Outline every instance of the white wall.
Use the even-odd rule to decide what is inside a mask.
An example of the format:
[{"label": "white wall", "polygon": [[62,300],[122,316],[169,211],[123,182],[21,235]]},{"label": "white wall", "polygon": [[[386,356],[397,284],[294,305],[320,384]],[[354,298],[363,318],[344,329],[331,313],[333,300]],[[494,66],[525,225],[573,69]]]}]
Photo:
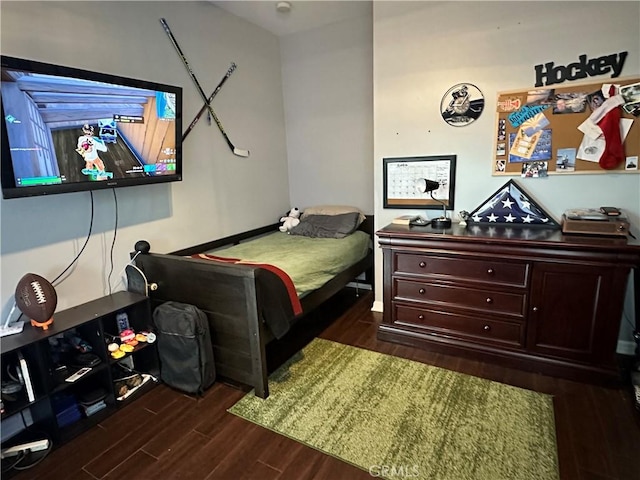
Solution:
[{"label": "white wall", "polygon": [[[165,16],[206,91],[212,90],[233,60],[239,66],[213,103],[230,137],[240,147],[252,150],[249,160],[233,156],[216,128],[201,121],[185,143],[185,180],[178,184],[118,189],[119,227],[114,256],[115,274],[121,269],[136,239],[147,238],[155,251],[164,252],[276,221],[293,203],[302,207],[317,203],[350,203],[375,214],[379,228],[403,211],[382,209],[382,157],[455,153],[458,157],[456,210],[473,209],[507,180],[491,176],[495,118],[490,109],[497,92],[534,85],[534,65],[552,60],[559,64],[571,63],[581,52],[594,56],[629,50],[623,76],[634,76],[640,73],[640,5],[636,2],[535,2],[484,2],[373,2],[373,34],[370,19],[351,20],[279,39],[265,31],[204,2],[0,2],[2,53],[184,86],[186,124],[202,105],[198,95],[157,19]],[[9,309],[16,281],[28,271],[51,278],[57,275],[79,251],[89,227],[89,193],[0,201],[1,241],[1,304],[4,316]],[[557,177],[527,182],[524,187],[556,218],[569,207],[609,204],[626,208],[634,225],[640,225],[640,175],[607,174]],[[96,191],[96,217],[92,239],[71,277],[58,288],[62,309],[106,294],[114,218],[113,194]],[[446,89],[459,82],[474,82],[484,93],[488,107],[478,121],[464,128],[449,127],[439,116],[439,103]],[[376,300],[382,304],[381,255],[377,257]]]},{"label": "white wall", "polygon": [[372,13],[364,17],[339,22],[309,31],[284,36],[280,39],[290,187],[292,206],[304,207],[317,204],[343,204],[357,206],[366,213],[373,213],[373,68]]},{"label": "white wall", "polygon": [[[2,54],[182,86],[184,90],[184,128],[203,104],[196,89],[159,22],[161,16],[166,19],[207,95],[214,89],[233,61],[239,65],[212,104],[229,136],[237,146],[252,151],[248,160],[232,154],[214,123],[210,127],[203,118],[184,144],[184,181],[179,183],[117,189],[119,225],[113,256],[114,270],[111,281],[113,287],[137,239],[148,239],[156,252],[166,252],[274,222],[290,207],[279,47],[277,37],[206,2],[22,2],[2,1],[0,5]],[[1,300],[3,320],[12,304],[15,285],[24,273],[35,272],[51,280],[68,265],[81,248],[89,229],[90,195],[85,192],[0,201],[1,231]],[[77,265],[67,280],[58,287],[58,310],[79,304],[106,294],[115,216],[114,200],[112,191],[94,192],[96,206],[93,234]]]},{"label": "white wall", "polygon": [[[405,211],[382,209],[382,157],[457,154],[456,210],[473,210],[511,177],[492,177],[495,116],[494,109],[497,92],[533,86],[535,82],[534,65],[551,61],[562,65],[575,61],[582,52],[592,57],[624,51],[629,52],[622,76],[640,75],[640,2],[394,2],[376,1],[374,5],[374,185],[377,226],[383,226]],[[626,210],[637,234],[640,226],[640,175],[605,174],[587,175],[551,176],[545,179],[522,180],[522,185],[543,208],[558,219],[567,208],[615,205]],[[443,94],[452,86],[463,81],[477,85],[484,94],[487,104],[485,111],[477,121],[466,127],[451,127],[441,119],[439,107]],[[380,306],[382,298],[382,269],[380,255],[377,260],[376,306]],[[589,80],[606,82],[607,76],[600,76]],[[621,335],[630,339],[626,323]]]}]

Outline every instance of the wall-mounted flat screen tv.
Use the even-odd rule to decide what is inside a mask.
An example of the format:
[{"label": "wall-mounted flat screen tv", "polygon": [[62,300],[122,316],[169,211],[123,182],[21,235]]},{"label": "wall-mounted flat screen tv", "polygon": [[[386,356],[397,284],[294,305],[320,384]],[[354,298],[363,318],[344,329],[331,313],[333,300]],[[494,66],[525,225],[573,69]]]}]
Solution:
[{"label": "wall-mounted flat screen tv", "polygon": [[2,103],[0,172],[3,198],[12,198],[177,181],[182,180],[182,88],[178,87],[1,55],[1,95]]}]

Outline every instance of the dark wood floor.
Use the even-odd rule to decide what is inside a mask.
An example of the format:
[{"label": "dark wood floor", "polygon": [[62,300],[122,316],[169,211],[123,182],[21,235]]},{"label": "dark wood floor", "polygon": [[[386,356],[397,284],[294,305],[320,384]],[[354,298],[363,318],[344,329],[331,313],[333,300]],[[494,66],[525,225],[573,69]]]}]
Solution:
[{"label": "dark wood floor", "polygon": [[[371,479],[368,473],[227,413],[227,409],[243,396],[245,392],[217,382],[201,399],[195,399],[160,385],[71,442],[55,450],[39,465],[18,475],[18,479],[191,479],[248,479],[271,480]],[[603,479],[640,480],[640,414],[634,409],[630,389],[603,388],[505,368],[498,365],[422,351],[376,340],[376,327],[382,315],[370,312],[371,292],[357,299],[350,293],[342,295],[321,313],[327,319],[332,316],[338,319],[319,334],[323,338],[382,352],[505,383],[554,395],[561,480],[590,480]],[[299,348],[298,344],[286,348]]]}]

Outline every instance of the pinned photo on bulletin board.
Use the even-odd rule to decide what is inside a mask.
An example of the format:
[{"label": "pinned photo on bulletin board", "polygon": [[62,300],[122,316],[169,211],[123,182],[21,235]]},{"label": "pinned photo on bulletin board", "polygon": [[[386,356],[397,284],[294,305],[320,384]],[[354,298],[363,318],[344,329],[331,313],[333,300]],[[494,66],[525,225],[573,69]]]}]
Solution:
[{"label": "pinned photo on bulletin board", "polygon": [[555,85],[551,88],[533,88],[502,92],[497,94],[493,172],[493,176],[510,175],[526,178],[542,178],[553,174],[639,173],[635,159],[640,155],[640,78],[607,78],[602,82]]}]

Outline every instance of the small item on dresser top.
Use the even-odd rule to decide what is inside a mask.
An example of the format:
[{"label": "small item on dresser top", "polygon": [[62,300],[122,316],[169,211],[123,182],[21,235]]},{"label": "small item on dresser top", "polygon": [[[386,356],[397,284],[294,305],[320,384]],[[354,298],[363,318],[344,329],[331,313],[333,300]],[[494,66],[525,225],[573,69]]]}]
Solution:
[{"label": "small item on dresser top", "polygon": [[617,209],[620,215],[607,215],[600,209],[581,208],[568,210],[563,214],[562,221],[562,232],[565,234],[580,234],[591,235],[614,236],[625,236],[629,235],[629,226],[628,219]]},{"label": "small item on dresser top", "polygon": [[413,222],[419,218],[419,216],[415,215],[403,215],[393,219],[391,223],[393,224],[402,225],[410,225],[412,221]]},{"label": "small item on dresser top", "polygon": [[446,229],[451,227],[451,219],[447,217],[447,206],[452,206],[454,202],[450,201],[448,203],[434,196],[433,192],[440,189],[441,185],[440,182],[424,178],[418,178],[416,182],[416,189],[421,193],[428,193],[433,201],[441,204],[443,208],[443,215],[430,221],[431,227],[438,229]]},{"label": "small item on dresser top", "polygon": [[410,225],[413,226],[426,226],[430,224],[432,222],[431,221],[420,216],[418,216],[415,220],[411,221]]},{"label": "small item on dresser top", "polygon": [[443,217],[436,218],[432,220],[431,221],[431,226],[435,229],[443,229],[441,230],[447,229],[451,227],[452,223],[451,219],[445,216],[441,216]]},{"label": "small item on dresser top", "polygon": [[468,225],[481,225],[494,226],[503,225],[512,228],[524,227],[528,229],[532,227],[542,227],[552,229],[559,229],[560,225],[514,180],[509,180],[498,190],[476,209],[471,211],[466,221]]},{"label": "small item on dresser top", "polygon": [[467,221],[470,216],[469,212],[464,210],[460,211],[459,214],[460,220],[459,225],[461,226],[465,226],[467,225]]},{"label": "small item on dresser top", "polygon": [[615,207],[600,207],[600,212],[601,212],[608,216],[612,217],[616,217],[621,215],[621,211],[619,208]]},{"label": "small item on dresser top", "polygon": [[598,209],[592,208],[577,208],[566,210],[564,214],[568,219],[577,220],[607,221],[608,221],[607,215],[602,211]]}]

